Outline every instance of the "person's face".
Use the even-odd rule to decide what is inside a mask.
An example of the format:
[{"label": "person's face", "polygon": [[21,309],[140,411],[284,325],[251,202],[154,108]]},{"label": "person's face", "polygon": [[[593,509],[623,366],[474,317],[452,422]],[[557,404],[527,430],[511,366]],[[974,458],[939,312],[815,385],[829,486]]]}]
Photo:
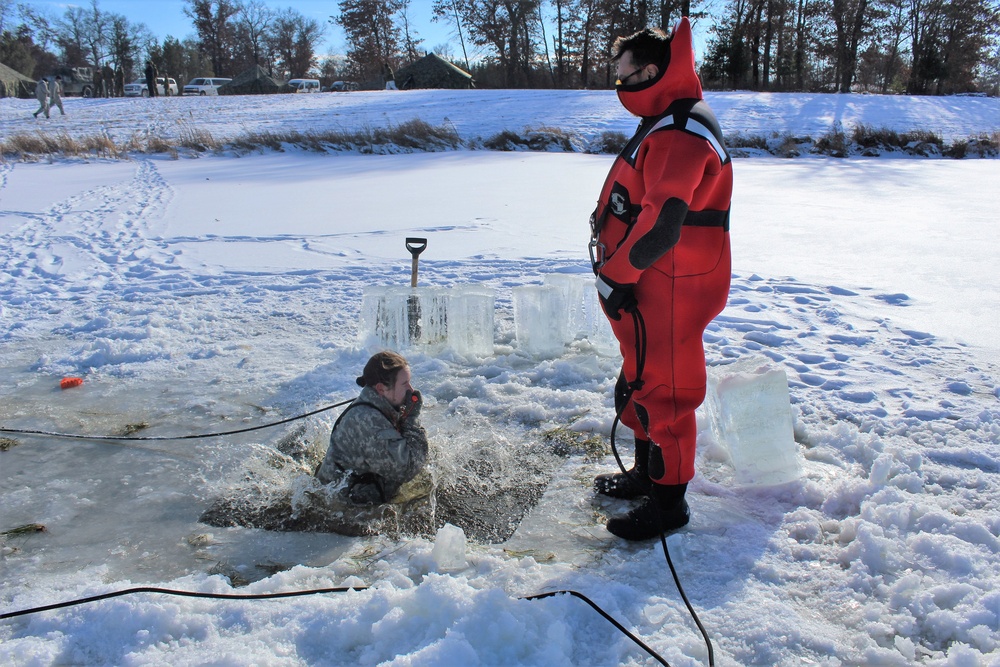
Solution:
[{"label": "person's face", "polygon": [[408,393],[414,390],[411,385],[411,375],[409,367],[403,367],[397,374],[394,383],[390,386],[380,383],[376,385],[376,391],[394,407],[398,408],[402,407],[405,402]]},{"label": "person's face", "polygon": [[633,59],[633,55],[631,51],[624,51],[617,62],[617,76],[619,85],[635,85],[654,78],[658,72],[658,67],[654,64],[650,64],[640,67],[636,65]]}]

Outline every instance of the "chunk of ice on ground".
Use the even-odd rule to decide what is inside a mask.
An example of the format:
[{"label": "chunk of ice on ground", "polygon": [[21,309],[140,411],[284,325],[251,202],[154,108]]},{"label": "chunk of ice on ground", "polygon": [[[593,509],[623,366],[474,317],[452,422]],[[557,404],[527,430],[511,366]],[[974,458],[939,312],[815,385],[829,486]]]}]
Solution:
[{"label": "chunk of ice on ground", "polygon": [[802,473],[801,456],[794,438],[787,379],[784,371],[773,366],[769,360],[762,358],[749,358],[724,366],[710,368],[706,406],[716,438],[728,451],[734,468],[737,482],[752,485],[774,485],[792,481],[800,477]]},{"label": "chunk of ice on ground", "polygon": [[447,522],[437,533],[431,555],[438,572],[458,571],[467,567],[466,552],[466,536],[462,529]]}]

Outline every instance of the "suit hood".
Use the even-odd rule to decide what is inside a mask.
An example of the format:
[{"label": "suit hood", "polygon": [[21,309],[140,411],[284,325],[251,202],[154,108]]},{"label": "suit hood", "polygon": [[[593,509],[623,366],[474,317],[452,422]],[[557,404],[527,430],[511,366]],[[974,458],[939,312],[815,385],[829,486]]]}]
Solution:
[{"label": "suit hood", "polygon": [[702,99],[703,95],[701,84],[696,71],[691,27],[687,17],[682,17],[675,27],[671,39],[666,63],[660,65],[657,77],[634,85],[621,85],[617,87],[617,93],[620,101],[625,108],[636,116],[645,117],[657,116],[662,113],[675,101],[681,99]]}]

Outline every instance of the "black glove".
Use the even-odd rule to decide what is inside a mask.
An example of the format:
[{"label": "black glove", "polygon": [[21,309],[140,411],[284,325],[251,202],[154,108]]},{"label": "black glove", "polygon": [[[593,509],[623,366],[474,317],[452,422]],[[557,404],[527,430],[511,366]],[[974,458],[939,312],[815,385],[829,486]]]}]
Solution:
[{"label": "black glove", "polygon": [[616,321],[621,319],[621,310],[630,313],[634,312],[638,304],[634,292],[634,285],[628,284],[618,284],[598,274],[596,285],[601,303],[608,317]]},{"label": "black glove", "polygon": [[400,425],[407,420],[415,419],[419,415],[422,404],[422,396],[418,390],[413,390],[406,398],[404,404],[401,409],[400,418]]}]

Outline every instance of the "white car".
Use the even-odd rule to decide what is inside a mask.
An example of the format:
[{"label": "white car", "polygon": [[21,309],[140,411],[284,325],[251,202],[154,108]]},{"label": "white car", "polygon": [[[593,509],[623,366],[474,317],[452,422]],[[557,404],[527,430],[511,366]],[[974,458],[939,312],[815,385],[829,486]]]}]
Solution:
[{"label": "white car", "polygon": [[211,95],[218,95],[217,91],[220,86],[233,80],[229,78],[205,77],[199,77],[191,80],[188,84],[184,86],[183,95],[196,95],[200,96]]},{"label": "white car", "polygon": [[[128,97],[149,97],[149,92],[147,86],[146,79],[142,78],[124,86],[124,95]],[[179,95],[179,88],[174,78],[169,78],[170,94],[174,96]],[[165,95],[164,81],[164,77],[157,77],[157,93],[161,96]]]},{"label": "white car", "polygon": [[316,79],[290,79],[287,83],[295,93],[318,93],[321,89],[320,81]]}]

